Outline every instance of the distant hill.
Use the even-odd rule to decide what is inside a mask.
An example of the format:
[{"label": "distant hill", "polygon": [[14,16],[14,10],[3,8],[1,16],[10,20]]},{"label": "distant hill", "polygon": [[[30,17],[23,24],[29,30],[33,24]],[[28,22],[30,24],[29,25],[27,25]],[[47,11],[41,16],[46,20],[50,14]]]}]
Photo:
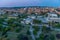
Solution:
[{"label": "distant hill", "polygon": [[50,6],[23,6],[25,7],[21,6],[23,7],[0,7],[0,9],[16,9],[23,8],[27,8],[31,7],[32,9],[34,7],[45,8]]}]

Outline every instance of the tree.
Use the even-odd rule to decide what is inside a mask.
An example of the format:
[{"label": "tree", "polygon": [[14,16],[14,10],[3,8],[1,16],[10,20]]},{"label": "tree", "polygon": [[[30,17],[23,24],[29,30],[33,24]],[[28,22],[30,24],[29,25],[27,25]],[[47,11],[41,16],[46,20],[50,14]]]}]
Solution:
[{"label": "tree", "polygon": [[44,34],[41,34],[39,38],[36,40],[44,40]]},{"label": "tree", "polygon": [[50,36],[50,40],[55,40],[55,37],[52,33]]},{"label": "tree", "polygon": [[60,24],[55,24],[54,27],[56,28],[60,28]]},{"label": "tree", "polygon": [[38,26],[33,26],[33,27],[35,31],[39,31],[40,27]]},{"label": "tree", "polygon": [[16,32],[20,32],[20,30],[22,29],[18,28],[17,27]]},{"label": "tree", "polygon": [[33,22],[35,24],[41,24],[42,22],[43,21],[39,20],[34,19]]},{"label": "tree", "polygon": [[1,23],[0,26],[0,31],[2,31],[3,27]]},{"label": "tree", "polygon": [[48,34],[50,35],[45,35],[44,40],[55,40],[55,36],[52,34]]},{"label": "tree", "polygon": [[7,22],[12,24],[13,23],[15,19],[9,19]]},{"label": "tree", "polygon": [[30,31],[28,29],[27,34],[28,35],[30,35]]},{"label": "tree", "polygon": [[34,35],[37,35],[37,31],[33,30],[35,31],[33,31]]},{"label": "tree", "polygon": [[34,30],[33,33],[36,35],[40,28],[38,27],[40,26],[33,26]]},{"label": "tree", "polygon": [[2,18],[0,18],[0,23],[4,22],[4,19]]},{"label": "tree", "polygon": [[28,36],[21,34],[20,35],[19,34],[17,38],[19,39],[17,40],[28,40]]},{"label": "tree", "polygon": [[45,33],[49,33],[51,31],[50,27],[43,26],[42,31]]}]

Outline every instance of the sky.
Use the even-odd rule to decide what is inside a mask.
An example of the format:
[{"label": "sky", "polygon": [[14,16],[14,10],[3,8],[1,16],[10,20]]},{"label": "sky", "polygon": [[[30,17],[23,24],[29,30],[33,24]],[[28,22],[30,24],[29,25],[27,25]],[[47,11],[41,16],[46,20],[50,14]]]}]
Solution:
[{"label": "sky", "polygon": [[15,7],[28,6],[47,6],[56,7],[60,7],[60,0],[0,0],[0,7]]}]

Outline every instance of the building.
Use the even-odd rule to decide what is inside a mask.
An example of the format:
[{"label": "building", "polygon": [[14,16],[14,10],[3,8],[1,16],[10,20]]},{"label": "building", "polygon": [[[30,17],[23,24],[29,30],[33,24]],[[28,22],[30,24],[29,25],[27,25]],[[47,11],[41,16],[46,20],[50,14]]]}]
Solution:
[{"label": "building", "polygon": [[52,13],[48,13],[48,17],[47,17],[50,22],[59,22],[60,24],[60,19],[57,14]]},{"label": "building", "polygon": [[22,13],[26,13],[26,8],[22,8],[18,9],[19,12]]},{"label": "building", "polygon": [[32,8],[28,8],[27,10],[27,14],[30,14],[34,12],[34,9]]},{"label": "building", "polygon": [[34,8],[34,13],[36,13],[40,14],[41,13],[41,9],[39,8]]},{"label": "building", "polygon": [[56,10],[53,8],[49,8],[49,10],[48,8],[49,12],[54,12]]}]

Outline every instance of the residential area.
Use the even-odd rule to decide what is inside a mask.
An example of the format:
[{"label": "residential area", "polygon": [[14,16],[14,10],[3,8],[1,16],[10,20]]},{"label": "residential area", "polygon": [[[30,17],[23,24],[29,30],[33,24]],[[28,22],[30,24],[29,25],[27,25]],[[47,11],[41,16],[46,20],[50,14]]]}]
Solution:
[{"label": "residential area", "polygon": [[0,8],[0,40],[60,40],[60,8],[46,7],[18,7],[14,8]]}]

